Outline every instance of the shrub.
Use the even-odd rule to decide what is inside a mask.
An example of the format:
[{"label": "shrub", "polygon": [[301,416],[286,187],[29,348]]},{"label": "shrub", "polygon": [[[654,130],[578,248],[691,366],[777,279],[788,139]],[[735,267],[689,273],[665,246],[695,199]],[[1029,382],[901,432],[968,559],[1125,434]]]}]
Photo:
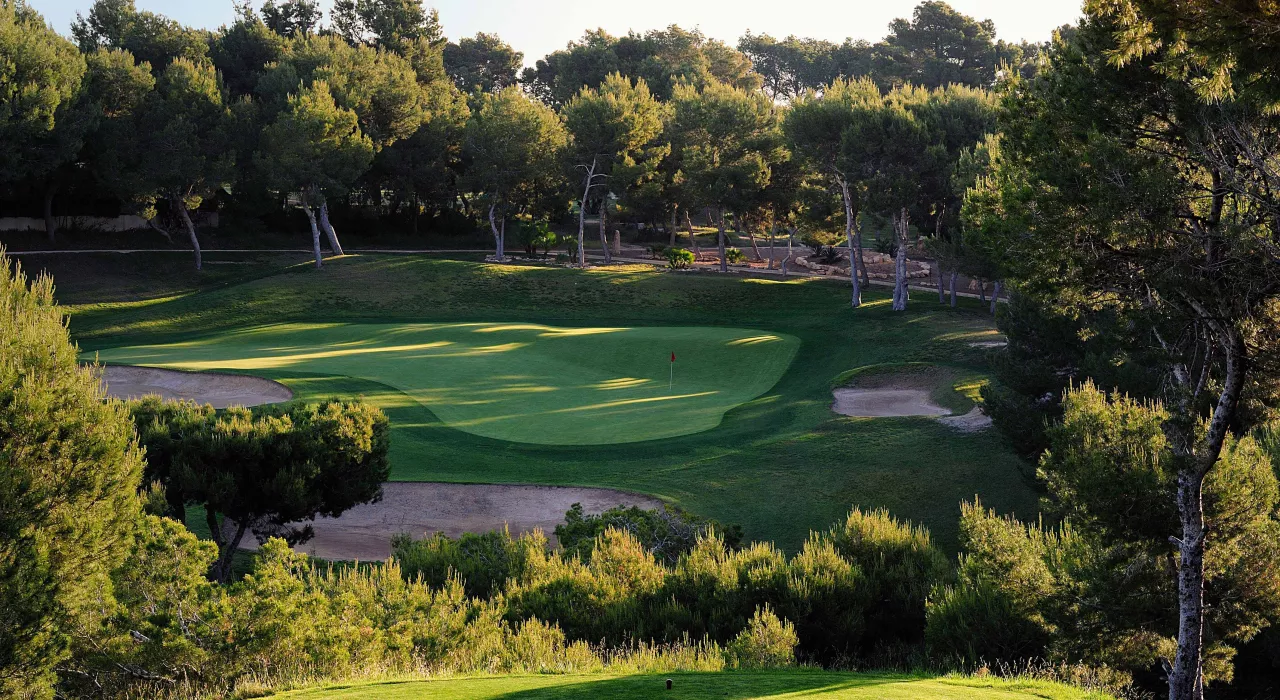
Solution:
[{"label": "shrub", "polygon": [[586,515],[580,504],[574,504],[565,516],[565,523],[556,527],[555,532],[558,543],[568,553],[589,561],[598,536],[609,528],[624,530],[635,536],[648,551],[669,565],[674,564],[696,544],[699,535],[708,529],[721,533],[730,547],[738,546],[742,537],[741,529],[738,525],[727,529],[715,522],[689,513],[673,506],[665,506],[660,510],[645,510],[638,507],[615,507],[597,515]]},{"label": "shrub", "polygon": [[460,577],[466,593],[479,598],[489,598],[503,591],[507,579],[523,577],[530,552],[546,550],[547,539],[539,532],[525,534],[513,539],[506,530],[479,534],[465,533],[455,540],[438,533],[420,540],[414,540],[406,535],[395,536],[392,542],[393,557],[398,561],[407,577],[420,577],[431,586],[442,586],[454,576]]},{"label": "shrub", "polygon": [[954,587],[940,587],[931,598],[927,606],[926,647],[931,658],[941,663],[959,663],[967,667],[974,667],[981,663],[1008,663],[1044,657],[1049,639],[1044,627],[1026,616],[1008,595],[990,585],[963,583]]},{"label": "shrub", "polygon": [[665,255],[669,269],[682,269],[687,268],[693,265],[695,261],[695,256],[691,251],[681,248],[670,248],[665,250]]},{"label": "shrub", "polygon": [[747,259],[746,255],[739,248],[727,248],[725,252],[726,261],[731,264],[738,264],[745,263]]},{"label": "shrub", "polygon": [[647,249],[650,255],[654,259],[658,259],[663,258],[667,247],[665,244],[660,243],[656,243],[649,246]]},{"label": "shrub", "polygon": [[794,627],[788,622],[777,617],[767,605],[762,608],[757,608],[747,627],[733,639],[726,649],[726,657],[728,664],[736,668],[757,669],[768,669],[788,667],[795,664],[795,651],[798,641]]},{"label": "shrub", "polygon": [[826,534],[837,552],[859,568],[865,580],[868,599],[866,622],[866,638],[871,644],[918,643],[924,636],[926,600],[935,586],[947,582],[951,574],[951,566],[946,557],[932,544],[929,532],[924,528],[894,518],[884,509],[864,511],[854,508],[843,525],[835,527]]},{"label": "shrub", "polygon": [[0,248],[0,697],[53,697],[54,668],[68,658],[72,639],[83,637],[82,626],[91,625],[113,605],[108,574],[126,560],[141,509],[138,493],[144,463],[131,421],[119,401],[105,401],[97,369],[78,366],[76,347],[70,342],[65,317],[53,299],[53,279],[43,275],[31,284]]},{"label": "shrub", "polygon": [[825,249],[828,249],[840,241],[841,237],[832,233],[820,231],[813,231],[805,233],[801,238],[800,242],[811,250],[816,255],[821,255]]}]

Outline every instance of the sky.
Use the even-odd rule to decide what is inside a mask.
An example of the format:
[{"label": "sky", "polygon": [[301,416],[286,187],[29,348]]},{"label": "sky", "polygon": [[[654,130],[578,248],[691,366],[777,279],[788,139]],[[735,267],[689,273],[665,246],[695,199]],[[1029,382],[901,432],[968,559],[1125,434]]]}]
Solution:
[{"label": "sky", "polygon": [[[734,45],[747,30],[782,37],[791,34],[840,42],[849,37],[874,41],[884,37],[893,18],[909,17],[918,0],[611,0],[427,0],[437,9],[446,34],[453,40],[480,32],[496,33],[525,56],[526,65],[580,37],[586,29],[599,27],[617,36],[631,30],[641,32],[677,24],[685,28],[698,28],[708,35]],[[993,19],[999,38],[1011,41],[1045,41],[1056,27],[1076,21],[1083,0],[949,0],[954,9],[979,19]],[[138,8],[162,13],[187,25],[215,29],[233,19],[232,0],[135,0]],[[59,31],[67,33],[77,11],[87,12],[93,0],[27,0]],[[321,0],[326,10],[331,0]]]}]

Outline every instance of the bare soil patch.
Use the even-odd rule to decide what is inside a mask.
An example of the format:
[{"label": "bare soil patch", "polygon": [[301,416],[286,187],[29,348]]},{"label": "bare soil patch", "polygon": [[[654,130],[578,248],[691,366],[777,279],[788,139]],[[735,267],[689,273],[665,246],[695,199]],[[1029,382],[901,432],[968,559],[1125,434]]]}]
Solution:
[{"label": "bare soil patch", "polygon": [[252,406],[289,401],[293,395],[291,390],[279,383],[262,378],[243,375],[176,371],[156,368],[125,366],[104,366],[102,377],[106,394],[121,399],[134,399],[153,394],[168,400],[191,400],[218,408],[233,406]]},{"label": "bare soil patch", "polygon": [[853,388],[838,388],[833,391],[834,399],[833,410],[839,414],[858,417],[947,416],[952,414],[949,410],[932,402],[929,391],[922,389],[901,389],[879,388],[875,389]]},{"label": "bare soil patch", "polygon": [[[375,504],[360,505],[335,518],[320,517],[311,524],[315,534],[311,540],[296,547],[298,551],[325,559],[373,561],[385,559],[391,555],[390,539],[403,532],[417,538],[440,531],[453,538],[468,532],[480,533],[508,527],[513,535],[541,528],[552,540],[555,527],[564,522],[564,514],[575,503],[581,503],[586,513],[597,514],[617,506],[653,509],[662,507],[662,501],[652,497],[608,489],[526,485],[464,484],[393,482],[383,484],[383,499]],[[251,540],[241,548],[256,549],[257,545]]]}]

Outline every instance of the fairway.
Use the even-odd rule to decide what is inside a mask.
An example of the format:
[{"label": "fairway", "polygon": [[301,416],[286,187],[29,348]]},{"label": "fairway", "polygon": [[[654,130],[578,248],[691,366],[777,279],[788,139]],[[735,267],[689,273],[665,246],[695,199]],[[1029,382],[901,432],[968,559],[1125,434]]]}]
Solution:
[{"label": "fairway", "polygon": [[[539,700],[557,698],[627,700],[634,698],[662,698],[666,700],[744,700],[762,698],[804,698],[808,700],[870,700],[874,699],[931,700],[1014,700],[1035,698],[1057,700],[1099,700],[1110,697],[1048,682],[955,678],[924,678],[878,674],[833,673],[816,671],[686,673],[658,676],[604,676],[570,675],[515,676],[360,684],[285,693],[271,697],[296,700]],[[672,691],[664,688],[667,677],[673,680]]]},{"label": "fairway", "polygon": [[391,386],[433,412],[446,425],[475,435],[514,442],[550,445],[598,445],[633,442],[693,434],[717,427],[727,411],[768,391],[786,371],[800,346],[796,338],[783,334],[723,327],[566,327],[521,323],[293,324],[241,330],[179,343],[111,348],[97,354],[101,362],[189,370],[230,370],[247,373],[283,371],[356,378]]}]

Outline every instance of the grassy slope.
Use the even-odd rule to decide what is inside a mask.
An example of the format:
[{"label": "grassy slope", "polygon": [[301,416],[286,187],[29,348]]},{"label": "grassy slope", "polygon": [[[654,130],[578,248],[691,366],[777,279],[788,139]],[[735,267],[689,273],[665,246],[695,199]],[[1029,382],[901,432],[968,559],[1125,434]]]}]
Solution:
[{"label": "grassy slope", "polygon": [[[663,676],[515,676],[347,685],[286,693],[272,697],[294,700],[498,700],[533,700],[546,698],[597,699],[665,698],[670,700],[776,698],[803,698],[817,700],[847,700],[896,699],[909,700],[1012,700],[1038,698],[1057,700],[1101,700],[1105,697],[1052,683],[990,679],[932,678],[808,671],[785,671],[777,672],[737,672],[682,674]],[[673,679],[672,691],[665,690],[665,678]]]},{"label": "grassy slope", "polygon": [[664,274],[645,268],[587,271],[501,267],[424,257],[370,256],[331,261],[322,271],[310,270],[302,257],[247,256],[249,264],[209,265],[211,272],[199,277],[171,258],[89,255],[30,261],[36,267],[47,266],[59,282],[59,299],[72,308],[71,332],[85,349],[186,340],[230,329],[288,321],[499,321],[578,325],[721,325],[797,336],[802,344],[789,370],[770,392],[728,413],[720,427],[696,435],[618,446],[552,447],[491,440],[446,428],[426,409],[389,386],[342,377],[293,375],[301,398],[343,394],[377,396],[396,425],[417,427],[397,434],[393,448],[394,479],[565,484],[622,488],[653,493],[710,517],[744,525],[747,536],[795,549],[810,530],[826,528],[852,506],[886,506],[896,515],[927,525],[944,547],[955,548],[959,501],[978,495],[991,507],[1029,517],[1035,512],[1035,497],[1022,475],[1020,463],[992,432],[962,435],[929,419],[858,419],[835,416],[829,409],[832,380],[849,369],[891,362],[935,362],[967,370],[981,369],[981,352],[968,344],[994,334],[987,317],[971,310],[945,308],[920,293],[907,314],[893,314],[884,295],[874,291],[860,310],[849,309],[846,286],[823,280],[780,282],[707,274]]},{"label": "grassy slope", "polygon": [[[472,434],[515,442],[555,445],[613,444],[687,435],[716,427],[727,410],[767,392],[785,371],[800,342],[785,335],[719,327],[561,327],[538,324],[453,323],[403,324],[277,324],[177,344],[128,346],[101,350],[102,362],[158,366],[187,370],[224,370],[263,373],[276,369],[363,378],[395,387],[429,409],[447,425]],[[679,383],[670,383],[668,357],[673,352],[679,357]]]}]

